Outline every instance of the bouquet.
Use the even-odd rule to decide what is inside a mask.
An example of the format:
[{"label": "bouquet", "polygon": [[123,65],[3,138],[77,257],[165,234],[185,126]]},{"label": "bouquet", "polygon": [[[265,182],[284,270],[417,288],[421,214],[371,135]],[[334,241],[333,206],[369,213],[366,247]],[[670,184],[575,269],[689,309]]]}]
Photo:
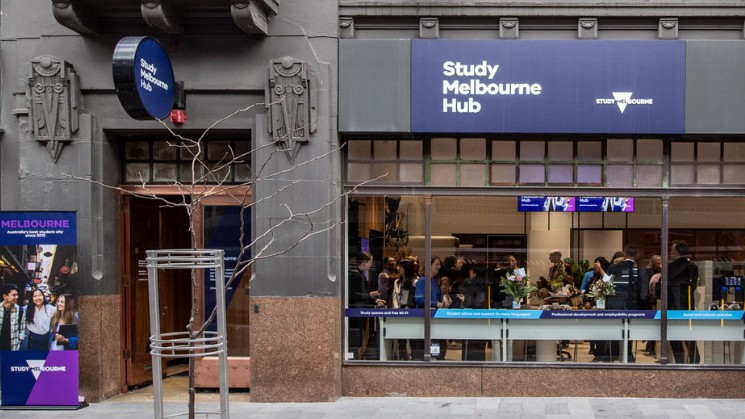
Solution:
[{"label": "bouquet", "polygon": [[528,276],[513,275],[501,278],[501,282],[503,289],[500,291],[504,294],[512,296],[514,300],[519,300],[524,297],[526,297],[537,289],[536,287],[530,284]]},{"label": "bouquet", "polygon": [[555,264],[555,267],[553,271],[550,276],[548,283],[551,292],[556,293],[560,293],[565,284],[566,272],[564,263],[560,262]]},{"label": "bouquet", "polygon": [[615,295],[614,275],[606,275],[601,279],[596,281],[590,286],[589,291],[587,295],[594,298],[599,299],[605,300],[609,296]]}]

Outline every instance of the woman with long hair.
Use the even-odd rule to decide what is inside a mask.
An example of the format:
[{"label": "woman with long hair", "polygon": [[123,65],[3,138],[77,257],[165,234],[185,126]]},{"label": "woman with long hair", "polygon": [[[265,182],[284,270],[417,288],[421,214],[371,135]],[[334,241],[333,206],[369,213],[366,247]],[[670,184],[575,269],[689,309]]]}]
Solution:
[{"label": "woman with long hair", "polygon": [[49,351],[70,350],[77,349],[78,343],[78,337],[76,328],[62,328],[66,325],[78,325],[78,315],[73,297],[68,294],[58,295],[56,302],[56,310],[51,318],[50,330]]},{"label": "woman with long hair", "polygon": [[47,351],[49,348],[49,337],[51,320],[55,312],[55,308],[47,302],[44,292],[40,289],[33,289],[30,301],[25,311],[26,315],[26,337],[23,341],[23,349],[27,350],[42,351]]}]

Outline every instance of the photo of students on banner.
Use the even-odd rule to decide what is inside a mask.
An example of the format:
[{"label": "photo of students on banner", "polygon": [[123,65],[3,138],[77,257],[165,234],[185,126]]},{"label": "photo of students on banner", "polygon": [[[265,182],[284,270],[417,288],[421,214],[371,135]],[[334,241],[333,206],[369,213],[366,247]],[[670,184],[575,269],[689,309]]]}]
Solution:
[{"label": "photo of students on banner", "polygon": [[2,292],[2,309],[0,313],[0,406],[78,406],[78,326],[77,297],[79,293],[76,214],[72,212],[0,212],[0,288]]},{"label": "photo of students on banner", "polygon": [[[2,269],[0,280],[3,284],[3,305],[11,324],[0,329],[0,350],[57,350],[77,348],[77,313],[74,295],[77,288],[77,264],[74,246],[36,245],[32,246],[5,246],[0,249],[0,257]],[[5,318],[0,318],[0,327],[4,322]]]}]

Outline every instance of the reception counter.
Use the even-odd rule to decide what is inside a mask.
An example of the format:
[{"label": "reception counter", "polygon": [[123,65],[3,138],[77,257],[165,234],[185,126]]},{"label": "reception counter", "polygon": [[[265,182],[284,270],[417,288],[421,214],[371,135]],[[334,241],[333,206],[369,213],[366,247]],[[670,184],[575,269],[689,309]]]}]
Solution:
[{"label": "reception counter", "polygon": [[[536,341],[536,360],[540,362],[557,361],[557,342],[561,340],[592,340],[597,341],[608,340],[623,341],[619,346],[621,363],[627,362],[627,347],[631,340],[661,340],[661,311],[569,310],[530,310],[432,309],[430,337],[434,340],[487,340],[492,342],[492,361],[512,361],[512,342],[517,341]],[[745,363],[745,345],[739,342],[745,341],[745,323],[743,311],[697,311],[669,310],[667,314],[668,320],[667,337],[668,341],[692,341],[717,343],[723,355],[721,360],[727,363]],[[424,309],[347,309],[347,317],[379,317],[378,335],[381,360],[387,360],[391,341],[397,339],[424,339]]]}]

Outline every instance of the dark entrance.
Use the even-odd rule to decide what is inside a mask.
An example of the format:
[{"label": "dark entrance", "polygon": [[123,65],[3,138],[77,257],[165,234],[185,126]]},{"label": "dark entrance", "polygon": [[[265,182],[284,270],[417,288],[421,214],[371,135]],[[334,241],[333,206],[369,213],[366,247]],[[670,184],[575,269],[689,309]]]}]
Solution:
[{"label": "dark entrance", "polygon": [[[122,249],[122,268],[123,350],[125,369],[126,387],[149,383],[152,379],[152,361],[149,353],[150,315],[146,262],[146,250],[158,249],[191,248],[188,218],[184,209],[166,207],[159,201],[124,195],[122,199],[121,225]],[[160,311],[162,332],[184,331],[189,319],[191,298],[190,274],[188,270],[165,270],[160,272],[160,285],[161,307],[156,308]]]}]

